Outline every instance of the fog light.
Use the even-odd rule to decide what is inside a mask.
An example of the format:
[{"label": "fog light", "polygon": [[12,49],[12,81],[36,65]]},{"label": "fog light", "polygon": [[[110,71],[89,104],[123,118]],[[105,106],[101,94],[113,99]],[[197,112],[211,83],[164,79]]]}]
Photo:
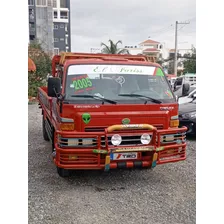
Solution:
[{"label": "fog light", "polygon": [[112,136],[111,140],[112,144],[118,146],[116,145],[120,145],[122,141],[122,137],[118,134],[116,134]]},{"label": "fog light", "polygon": [[141,136],[141,143],[144,144],[149,144],[151,140],[151,138],[149,134],[145,133]]}]

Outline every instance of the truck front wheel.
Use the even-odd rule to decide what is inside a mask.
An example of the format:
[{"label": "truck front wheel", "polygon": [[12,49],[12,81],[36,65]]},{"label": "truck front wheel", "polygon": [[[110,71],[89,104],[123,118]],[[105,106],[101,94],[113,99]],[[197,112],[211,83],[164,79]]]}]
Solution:
[{"label": "truck front wheel", "polygon": [[47,133],[45,126],[45,122],[46,122],[44,118],[44,115],[42,118],[42,127],[43,137],[45,141],[49,141],[50,140]]},{"label": "truck front wheel", "polygon": [[70,175],[70,170],[57,167],[57,171],[60,177],[69,177]]}]

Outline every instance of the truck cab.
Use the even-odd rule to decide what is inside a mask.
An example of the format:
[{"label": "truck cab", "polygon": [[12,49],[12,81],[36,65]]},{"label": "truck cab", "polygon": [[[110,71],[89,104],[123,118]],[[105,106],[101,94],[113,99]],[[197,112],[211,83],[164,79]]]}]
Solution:
[{"label": "truck cab", "polygon": [[48,87],[39,87],[38,92],[38,97],[43,116],[42,126],[44,139],[51,142],[53,160],[57,168],[58,174],[63,177],[70,175],[70,171],[75,169],[88,170],[107,170],[121,168],[154,168],[156,165],[186,160],[186,127],[179,128],[178,111],[178,104],[166,77],[161,67],[146,56],[93,54],[69,53],[63,53],[52,58],[52,77],[48,77]]},{"label": "truck cab", "polygon": [[196,74],[188,73],[185,74],[185,75],[177,77],[174,83],[174,91],[178,91],[177,90],[182,88],[184,84],[189,83],[190,87],[191,85],[195,85],[196,83]]}]

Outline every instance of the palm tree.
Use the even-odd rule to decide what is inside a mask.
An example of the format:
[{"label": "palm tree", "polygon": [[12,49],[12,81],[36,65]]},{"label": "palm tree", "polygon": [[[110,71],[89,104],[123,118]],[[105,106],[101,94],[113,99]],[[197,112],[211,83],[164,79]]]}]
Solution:
[{"label": "palm tree", "polygon": [[122,44],[122,41],[120,40],[115,43],[111,40],[109,40],[110,46],[106,45],[105,43],[101,43],[101,47],[105,47],[102,49],[102,53],[109,54],[130,54],[128,50],[126,49],[120,49],[118,48],[118,44]]}]

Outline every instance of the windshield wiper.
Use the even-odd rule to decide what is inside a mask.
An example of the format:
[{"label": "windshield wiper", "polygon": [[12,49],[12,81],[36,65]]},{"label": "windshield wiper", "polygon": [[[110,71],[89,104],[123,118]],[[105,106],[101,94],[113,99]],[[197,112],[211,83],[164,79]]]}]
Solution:
[{"label": "windshield wiper", "polygon": [[135,94],[129,93],[131,94],[121,94],[117,95],[120,96],[135,97],[143,97],[147,99],[145,102],[145,104],[146,104],[148,100],[149,100],[155,103],[161,104],[163,102],[161,101],[156,99],[146,96],[139,94]]},{"label": "windshield wiper", "polygon": [[117,102],[112,100],[101,97],[97,95],[92,95],[84,94],[81,94],[77,95],[68,95],[71,97],[78,97],[82,98],[80,97],[87,98],[93,98],[99,100],[101,100],[103,103],[102,103],[103,105],[105,101],[106,102],[107,102],[111,104],[117,104]]}]

